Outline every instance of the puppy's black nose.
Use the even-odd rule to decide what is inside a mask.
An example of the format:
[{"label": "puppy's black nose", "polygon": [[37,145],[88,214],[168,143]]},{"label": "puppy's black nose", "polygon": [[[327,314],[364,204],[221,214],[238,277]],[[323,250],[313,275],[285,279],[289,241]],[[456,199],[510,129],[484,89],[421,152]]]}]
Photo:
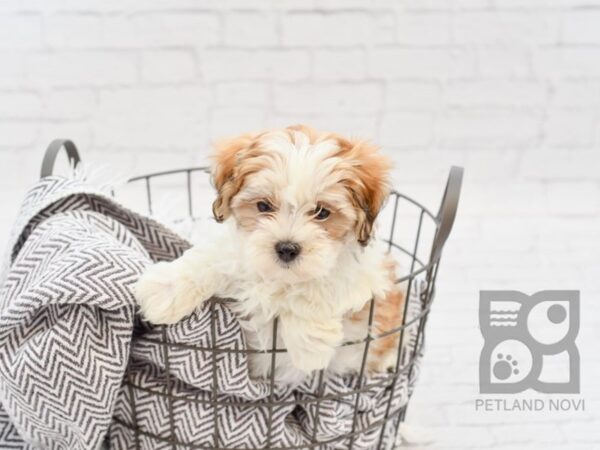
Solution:
[{"label": "puppy's black nose", "polygon": [[279,259],[285,262],[290,262],[296,258],[300,254],[301,250],[301,246],[296,243],[288,241],[282,241],[275,244],[275,249]]}]

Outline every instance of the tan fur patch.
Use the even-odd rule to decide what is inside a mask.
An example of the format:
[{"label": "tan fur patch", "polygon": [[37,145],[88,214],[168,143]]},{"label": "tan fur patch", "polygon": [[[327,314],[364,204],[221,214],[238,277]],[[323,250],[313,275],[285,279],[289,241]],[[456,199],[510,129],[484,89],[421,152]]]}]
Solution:
[{"label": "tan fur patch", "polygon": [[352,162],[348,166],[349,176],[345,178],[343,182],[352,194],[352,200],[357,212],[356,234],[360,243],[366,245],[371,236],[374,222],[390,191],[389,182],[389,172],[391,168],[391,160],[378,153],[378,147],[364,141],[351,141],[339,136],[336,136],[340,149],[337,155],[345,160]]},{"label": "tan fur patch", "polygon": [[[387,271],[389,277],[393,284],[392,288],[385,297],[375,297],[375,301],[373,321],[374,334],[378,336],[396,329],[402,325],[406,297],[403,289],[395,281],[397,278],[396,272],[397,264],[390,255],[385,259],[383,270]],[[400,330],[384,337],[378,338],[372,341],[369,351],[368,367],[369,371],[378,371],[382,370],[381,364],[386,360],[389,355],[397,354],[398,350]],[[350,320],[357,321],[367,321],[369,316],[370,302],[367,302],[364,308],[352,316]]]},{"label": "tan fur patch", "polygon": [[343,240],[348,234],[352,229],[352,222],[350,221],[348,216],[336,211],[331,213],[331,216],[327,220],[320,223],[321,226],[326,230],[328,234],[332,239],[339,240]]},{"label": "tan fur patch", "polygon": [[222,221],[231,215],[230,206],[233,197],[241,190],[245,179],[249,174],[254,173],[265,166],[256,159],[262,153],[257,147],[258,140],[262,134],[246,134],[235,138],[218,143],[213,158],[214,162],[213,175],[213,182],[218,193],[217,199],[213,202],[213,213],[217,221]]}]

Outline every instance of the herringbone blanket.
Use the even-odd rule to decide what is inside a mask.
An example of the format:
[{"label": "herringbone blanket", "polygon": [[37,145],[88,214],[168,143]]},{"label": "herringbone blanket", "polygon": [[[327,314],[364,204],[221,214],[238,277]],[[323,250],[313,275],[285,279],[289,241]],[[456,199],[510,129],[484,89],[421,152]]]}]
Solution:
[{"label": "herringbone blanket", "polygon": [[[245,348],[242,329],[225,304],[208,305],[175,326],[151,328],[137,326],[132,288],[145,266],[155,261],[175,259],[190,245],[187,241],[157,222],[127,209],[80,181],[49,176],[38,183],[27,195],[14,228],[4,266],[0,296],[0,448],[99,449],[106,440],[114,449],[205,448],[233,449],[272,448],[308,445],[314,437],[324,443],[323,449],[348,449],[350,438],[344,436],[355,430],[354,449],[375,448],[382,438],[383,448],[391,447],[393,419],[383,423],[406,404],[416,371],[408,370],[395,384],[390,402],[391,379],[387,374],[362,380],[360,395],[345,395],[358,386],[357,376],[324,376],[320,384],[317,375],[295,389],[277,386],[272,394],[269,383],[250,379],[246,355],[234,351]],[[409,314],[415,315],[420,306],[416,296],[410,301]],[[412,346],[414,332],[407,332],[405,342]],[[320,385],[322,400],[313,401]],[[355,406],[360,410],[356,420],[352,419]],[[209,350],[216,347],[226,351],[217,354]]]}]

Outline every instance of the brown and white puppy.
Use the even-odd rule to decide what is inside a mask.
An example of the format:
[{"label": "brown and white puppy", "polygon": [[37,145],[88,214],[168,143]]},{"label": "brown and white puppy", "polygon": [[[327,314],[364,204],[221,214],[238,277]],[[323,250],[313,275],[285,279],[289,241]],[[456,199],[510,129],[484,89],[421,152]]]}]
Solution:
[{"label": "brown and white puppy", "polygon": [[[347,139],[334,133],[320,133],[306,126],[294,126],[285,129],[245,135],[226,141],[217,147],[213,175],[217,196],[212,208],[216,220],[223,223],[218,234],[203,245],[194,247],[177,260],[151,266],[136,285],[136,294],[144,317],[152,323],[175,323],[213,296],[238,299],[231,307],[239,317],[250,348],[265,350],[272,348],[272,325],[275,317],[279,317],[278,346],[287,348],[287,353],[277,355],[276,380],[286,383],[298,383],[308,372],[324,368],[339,373],[358,371],[361,365],[363,344],[339,346],[345,341],[360,341],[368,335],[369,299],[375,298],[373,336],[400,326],[405,294],[395,283],[395,266],[389,255],[372,240],[374,222],[388,194],[390,162],[369,142]],[[381,371],[394,364],[398,339],[397,333],[372,341],[367,366],[370,371]],[[270,370],[271,358],[269,354],[255,354],[250,361],[253,376],[267,376]]]}]

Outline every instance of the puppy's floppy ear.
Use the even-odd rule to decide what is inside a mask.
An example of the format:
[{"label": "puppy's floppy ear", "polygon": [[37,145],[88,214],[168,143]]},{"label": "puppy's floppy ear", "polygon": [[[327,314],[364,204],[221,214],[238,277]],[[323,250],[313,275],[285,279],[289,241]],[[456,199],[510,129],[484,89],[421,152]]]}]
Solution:
[{"label": "puppy's floppy ear", "polygon": [[244,181],[244,177],[249,173],[242,169],[243,162],[249,155],[257,140],[258,134],[247,134],[219,142],[215,146],[215,151],[213,155],[212,180],[217,192],[217,197],[213,203],[212,209],[215,219],[220,223],[231,215],[230,207],[231,201],[241,188]]},{"label": "puppy's floppy ear", "polygon": [[389,176],[392,165],[390,159],[380,154],[377,146],[365,141],[353,141],[338,137],[340,148],[340,155],[348,165],[349,175],[343,181],[350,193],[352,201],[356,211],[357,219],[355,226],[355,232],[358,242],[363,246],[367,244],[372,234],[374,221],[388,196],[390,191],[390,183]]}]

